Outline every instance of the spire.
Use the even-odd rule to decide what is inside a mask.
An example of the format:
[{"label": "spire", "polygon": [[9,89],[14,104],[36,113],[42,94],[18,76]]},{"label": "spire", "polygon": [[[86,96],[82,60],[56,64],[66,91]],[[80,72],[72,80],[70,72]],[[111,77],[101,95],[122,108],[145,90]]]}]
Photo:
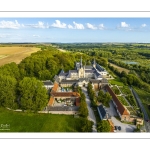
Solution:
[{"label": "spire", "polygon": [[94,60],[93,66],[95,69],[96,66],[95,57]]},{"label": "spire", "polygon": [[82,69],[82,55],[81,58],[80,65]]}]

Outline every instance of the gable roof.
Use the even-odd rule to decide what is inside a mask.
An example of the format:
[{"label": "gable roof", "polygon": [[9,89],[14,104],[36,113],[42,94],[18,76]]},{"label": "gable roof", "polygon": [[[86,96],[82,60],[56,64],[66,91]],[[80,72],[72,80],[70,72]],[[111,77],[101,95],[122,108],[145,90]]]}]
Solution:
[{"label": "gable roof", "polygon": [[48,106],[52,106],[54,102],[54,98],[52,97],[50,97],[50,99],[48,103]]},{"label": "gable roof", "polygon": [[56,92],[57,90],[59,85],[57,85],[59,84],[55,82],[51,92]]},{"label": "gable roof", "polygon": [[46,85],[51,85],[52,87],[53,83],[53,82],[49,80],[45,81],[43,81],[43,84]]},{"label": "gable roof", "polygon": [[125,110],[125,108],[122,104],[114,93],[108,85],[105,86],[105,87],[108,92],[109,92],[112,97],[113,100],[117,106],[117,108],[120,114],[123,115],[130,115],[127,110],[126,108]]}]

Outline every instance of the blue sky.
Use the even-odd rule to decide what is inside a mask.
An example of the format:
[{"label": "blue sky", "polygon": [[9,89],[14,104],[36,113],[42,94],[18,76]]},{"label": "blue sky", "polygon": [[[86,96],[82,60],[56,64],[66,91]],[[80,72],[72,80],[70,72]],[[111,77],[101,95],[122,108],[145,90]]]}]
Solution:
[{"label": "blue sky", "polygon": [[64,43],[81,42],[133,42],[150,43],[150,18],[0,18],[0,43],[15,42],[60,42]]}]

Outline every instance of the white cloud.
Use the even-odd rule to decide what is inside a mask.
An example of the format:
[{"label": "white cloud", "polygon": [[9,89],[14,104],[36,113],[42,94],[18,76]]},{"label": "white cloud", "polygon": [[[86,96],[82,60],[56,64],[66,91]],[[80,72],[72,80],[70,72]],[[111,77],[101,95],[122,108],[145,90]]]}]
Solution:
[{"label": "white cloud", "polygon": [[131,26],[125,22],[121,22],[121,27],[124,28]]},{"label": "white cloud", "polygon": [[68,27],[70,29],[74,29],[74,27],[73,26],[69,24]]},{"label": "white cloud", "polygon": [[14,22],[12,21],[7,21],[4,20],[0,21],[0,28],[6,29],[4,28],[9,29],[20,29],[18,28],[23,27],[23,23],[22,25],[17,22],[19,21],[15,20]]},{"label": "white cloud", "polygon": [[61,28],[66,28],[68,26],[64,23],[62,23],[58,20],[56,20],[54,21],[56,22],[51,25],[52,27]]},{"label": "white cloud", "polygon": [[35,28],[44,28],[42,29],[47,28],[48,28],[48,24],[46,25],[45,26],[44,22],[38,21],[38,23],[36,24],[28,24],[27,26]]},{"label": "white cloud", "polygon": [[10,37],[10,34],[0,34],[0,38],[6,38]]},{"label": "white cloud", "polygon": [[79,24],[75,22],[73,22],[74,26],[74,29],[84,29],[84,28],[83,24]]},{"label": "white cloud", "polygon": [[142,24],[141,27],[146,27],[147,25],[146,24]]},{"label": "white cloud", "polygon": [[39,38],[41,36],[39,35],[33,35],[33,37],[35,37]]},{"label": "white cloud", "polygon": [[103,30],[105,28],[104,25],[105,24],[99,24],[98,28],[101,30]]},{"label": "white cloud", "polygon": [[86,24],[88,29],[93,29],[94,30],[98,28],[93,25],[89,23]]}]

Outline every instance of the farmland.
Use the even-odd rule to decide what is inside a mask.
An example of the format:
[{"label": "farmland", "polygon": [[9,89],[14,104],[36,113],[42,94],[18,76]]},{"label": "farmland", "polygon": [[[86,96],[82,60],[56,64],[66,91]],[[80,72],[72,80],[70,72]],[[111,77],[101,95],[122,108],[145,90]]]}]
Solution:
[{"label": "farmland", "polygon": [[110,66],[114,66],[113,67],[118,69],[119,72],[126,71],[124,72],[129,73],[129,70],[118,66],[114,64],[110,63],[109,62]]},{"label": "farmland", "polygon": [[32,47],[22,47],[16,46],[14,47],[0,47],[0,66],[1,66],[8,63],[15,62],[17,64],[19,64],[21,61],[23,59],[31,55],[31,54],[36,52],[40,50],[40,48]]}]

